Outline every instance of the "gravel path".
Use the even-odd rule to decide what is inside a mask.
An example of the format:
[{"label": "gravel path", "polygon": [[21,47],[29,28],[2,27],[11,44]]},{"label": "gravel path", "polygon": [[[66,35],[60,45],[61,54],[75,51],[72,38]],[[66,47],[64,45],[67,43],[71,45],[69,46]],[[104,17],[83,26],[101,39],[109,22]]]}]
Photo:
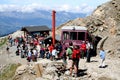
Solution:
[{"label": "gravel path", "polygon": [[10,53],[8,55],[7,51],[4,50],[2,54],[0,54],[0,64],[6,64],[13,63],[17,63],[26,64],[27,62],[25,58],[21,59],[23,58],[20,58],[20,56],[16,56],[15,51],[17,50],[16,46],[12,46],[11,48],[10,46]]}]

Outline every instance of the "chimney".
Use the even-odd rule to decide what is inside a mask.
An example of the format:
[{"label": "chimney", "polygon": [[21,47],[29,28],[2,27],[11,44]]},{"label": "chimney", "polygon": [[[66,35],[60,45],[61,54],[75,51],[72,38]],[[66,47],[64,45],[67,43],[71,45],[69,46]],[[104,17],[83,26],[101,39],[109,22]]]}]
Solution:
[{"label": "chimney", "polygon": [[55,19],[55,15],[56,11],[54,9],[52,12],[52,44],[55,45],[55,22],[56,24]]}]

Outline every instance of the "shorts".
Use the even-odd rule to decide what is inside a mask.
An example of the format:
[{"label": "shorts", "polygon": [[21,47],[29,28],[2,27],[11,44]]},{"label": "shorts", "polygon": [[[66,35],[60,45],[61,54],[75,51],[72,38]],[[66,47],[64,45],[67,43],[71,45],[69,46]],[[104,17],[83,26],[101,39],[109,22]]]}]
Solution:
[{"label": "shorts", "polygon": [[79,64],[79,59],[72,59],[73,61],[73,65],[71,66],[75,66],[74,65],[78,68]]}]

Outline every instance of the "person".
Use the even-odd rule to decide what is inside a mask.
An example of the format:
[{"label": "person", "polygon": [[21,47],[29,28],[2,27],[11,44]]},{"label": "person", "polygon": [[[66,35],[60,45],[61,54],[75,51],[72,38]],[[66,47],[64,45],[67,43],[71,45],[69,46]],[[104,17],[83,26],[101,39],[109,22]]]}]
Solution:
[{"label": "person", "polygon": [[56,48],[58,52],[57,56],[58,56],[59,59],[61,56],[62,49],[62,45],[59,41],[56,47]]},{"label": "person", "polygon": [[9,52],[10,54],[9,48],[9,44],[7,42],[6,52],[7,50],[8,58],[9,56]]},{"label": "person", "polygon": [[66,54],[68,57],[68,61],[69,65],[68,63],[69,66],[68,67],[70,70],[70,75],[72,75],[72,67],[73,63],[72,59],[73,47],[73,43],[71,42],[69,42],[69,47],[67,49]]},{"label": "person", "polygon": [[55,60],[55,56],[57,55],[56,52],[56,48],[54,47],[52,51],[52,60]]},{"label": "person", "polygon": [[92,44],[88,41],[87,40],[86,47],[86,55],[87,59],[86,62],[90,62],[90,61],[91,53],[90,55],[91,51],[92,47],[91,49]]},{"label": "person", "polygon": [[65,68],[66,68],[67,62],[67,56],[66,55],[67,47],[65,47],[65,52],[64,52],[62,57]]},{"label": "person", "polygon": [[79,62],[80,56],[80,51],[79,46],[74,46],[72,56],[73,63],[74,71],[74,76],[77,77],[78,73]]},{"label": "person", "polygon": [[37,61],[37,52],[35,48],[34,47],[32,51],[33,55],[32,53],[32,59],[33,61]]},{"label": "person", "polygon": [[31,60],[31,58],[32,54],[30,48],[28,51],[27,61],[30,62]]},{"label": "person", "polygon": [[80,48],[81,50],[81,57],[83,60],[86,55],[85,52],[86,54],[86,44],[84,40],[83,43],[82,43]]},{"label": "person", "polygon": [[45,56],[48,60],[50,57],[48,47],[46,47],[45,50]]},{"label": "person", "polygon": [[45,56],[45,50],[42,45],[40,52],[40,58],[44,58]]},{"label": "person", "polygon": [[41,45],[39,44],[36,45],[36,49],[37,51],[39,57],[40,55]]},{"label": "person", "polygon": [[100,64],[99,68],[105,68],[105,62],[104,64],[105,58],[105,52],[102,46],[100,49],[100,53],[99,53],[101,61],[100,60]]},{"label": "person", "polygon": [[52,51],[54,47],[52,43],[48,48],[49,52],[50,60],[52,60]]}]

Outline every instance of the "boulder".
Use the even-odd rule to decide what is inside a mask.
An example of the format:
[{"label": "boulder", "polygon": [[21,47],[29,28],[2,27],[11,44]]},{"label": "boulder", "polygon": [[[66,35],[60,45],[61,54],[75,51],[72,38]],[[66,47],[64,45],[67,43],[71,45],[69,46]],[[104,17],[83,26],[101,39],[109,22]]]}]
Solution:
[{"label": "boulder", "polygon": [[15,75],[20,75],[26,72],[27,70],[27,65],[21,65],[21,66],[17,68]]}]

